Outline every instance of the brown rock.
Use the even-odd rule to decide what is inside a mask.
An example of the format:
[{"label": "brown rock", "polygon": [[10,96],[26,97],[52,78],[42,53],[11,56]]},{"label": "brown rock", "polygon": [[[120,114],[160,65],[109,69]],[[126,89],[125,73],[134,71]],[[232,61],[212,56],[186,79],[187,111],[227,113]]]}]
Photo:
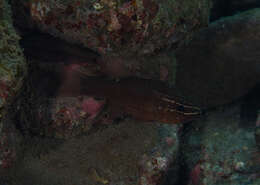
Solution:
[{"label": "brown rock", "polygon": [[244,95],[258,83],[260,78],[260,67],[259,63],[260,57],[259,53],[260,47],[260,36],[259,32],[260,26],[259,22],[260,16],[260,9],[250,11],[212,23],[209,27],[202,30],[196,34],[191,42],[186,46],[178,50],[177,54],[178,65],[176,81],[176,88],[188,99],[194,103],[203,107],[209,107],[229,103],[238,98]]}]

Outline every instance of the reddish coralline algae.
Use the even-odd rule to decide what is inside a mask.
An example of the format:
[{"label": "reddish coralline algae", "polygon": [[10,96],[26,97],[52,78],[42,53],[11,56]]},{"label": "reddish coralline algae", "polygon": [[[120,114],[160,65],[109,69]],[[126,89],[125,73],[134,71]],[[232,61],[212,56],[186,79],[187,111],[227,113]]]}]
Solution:
[{"label": "reddish coralline algae", "polygon": [[194,185],[198,185],[200,184],[199,181],[200,183],[201,170],[202,170],[199,162],[198,164],[196,164],[194,168],[191,170],[190,177],[190,183],[188,183]]},{"label": "reddish coralline algae", "polygon": [[[160,141],[156,147],[149,153],[145,153],[141,158],[139,162],[139,184],[142,185],[156,185],[161,183],[164,179],[168,169],[171,168],[171,169],[178,168],[177,166],[169,166],[174,162],[176,162],[179,145],[179,140],[177,136],[177,132],[180,131],[178,127],[174,125],[173,126],[165,125],[160,128],[163,134],[160,135]],[[177,177],[171,177],[176,179],[177,182]],[[171,142],[169,146],[169,141]]]},{"label": "reddish coralline algae", "polygon": [[17,146],[16,147],[17,143],[14,143],[18,140],[18,136],[16,134],[7,132],[1,132],[0,137],[0,173],[5,171],[13,166],[17,158],[17,151],[18,147]]},{"label": "reddish coralline algae", "polygon": [[104,106],[104,102],[106,101],[98,101],[93,98],[94,97],[90,97],[85,99],[84,99],[82,103],[82,109],[84,113],[84,114],[88,114],[89,115],[89,119],[92,119],[96,117],[97,115],[102,109]]},{"label": "reddish coralline algae", "polygon": [[4,168],[3,169],[11,167],[13,162],[15,161],[15,155],[14,151],[7,146],[6,135],[5,135],[1,137],[0,150],[4,152],[1,152],[0,161],[0,168]]},{"label": "reddish coralline algae", "polygon": [[2,81],[0,81],[0,96],[2,100],[2,101],[6,101],[6,99],[9,98],[7,97],[13,93],[10,93],[10,87],[7,85],[8,84]]},{"label": "reddish coralline algae", "polygon": [[29,8],[31,17],[38,26],[43,30],[75,42],[79,42],[92,49],[102,54],[130,55],[151,53],[156,50],[171,44],[175,37],[181,33],[185,34],[206,25],[210,6],[210,1],[206,0],[192,1],[185,0],[179,1],[168,0],[164,1],[152,0],[126,0],[122,1],[110,0],[81,1],[77,0],[62,2],[54,0],[47,1],[39,0],[37,1],[31,0],[23,4],[23,6]]},{"label": "reddish coralline algae", "polygon": [[[78,135],[83,132],[86,132],[91,129],[94,122],[96,118],[102,111],[105,104],[105,100],[95,100],[93,97],[82,96],[78,97],[60,97],[53,99],[46,100],[50,103],[48,104],[38,106],[38,116],[36,119],[42,124],[41,129],[43,133],[48,136],[52,136],[62,138],[69,138],[72,136]],[[50,114],[50,117],[46,117],[46,114]]]}]

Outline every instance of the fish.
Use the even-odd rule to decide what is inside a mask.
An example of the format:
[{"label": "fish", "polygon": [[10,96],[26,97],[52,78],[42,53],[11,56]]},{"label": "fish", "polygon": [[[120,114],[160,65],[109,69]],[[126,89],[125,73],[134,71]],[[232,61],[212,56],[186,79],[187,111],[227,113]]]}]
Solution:
[{"label": "fish", "polygon": [[113,80],[108,80],[96,77],[92,78],[81,78],[79,94],[76,93],[75,95],[89,95],[98,98],[104,98],[108,105],[108,111],[113,115],[120,115],[129,116],[137,120],[147,122],[156,122],[170,124],[178,124],[185,123],[189,122],[198,118],[203,114],[200,108],[192,105],[187,104],[186,102],[182,101],[180,97],[172,96],[160,91],[151,80],[146,80],[135,78],[124,79],[117,82]]}]

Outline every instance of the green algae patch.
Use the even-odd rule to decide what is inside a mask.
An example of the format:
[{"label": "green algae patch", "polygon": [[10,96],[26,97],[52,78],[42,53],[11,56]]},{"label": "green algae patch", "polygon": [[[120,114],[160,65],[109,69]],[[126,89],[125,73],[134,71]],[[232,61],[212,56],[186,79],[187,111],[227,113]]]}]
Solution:
[{"label": "green algae patch", "polygon": [[1,1],[0,8],[0,65],[0,108],[3,107],[9,97],[13,96],[20,88],[23,79],[25,75],[26,67],[25,61],[22,50],[19,45],[20,38],[17,34],[13,26],[11,11],[10,5],[5,1]]},{"label": "green algae patch", "polygon": [[13,107],[15,98],[20,91],[22,84],[24,78],[26,74],[26,65],[22,50],[19,45],[19,40],[20,38],[17,34],[13,26],[11,10],[7,0],[1,0],[0,3],[0,142],[0,171],[1,177],[8,176],[15,167],[20,156],[21,152],[21,139],[20,135],[17,131],[14,126],[14,122],[15,111]]}]

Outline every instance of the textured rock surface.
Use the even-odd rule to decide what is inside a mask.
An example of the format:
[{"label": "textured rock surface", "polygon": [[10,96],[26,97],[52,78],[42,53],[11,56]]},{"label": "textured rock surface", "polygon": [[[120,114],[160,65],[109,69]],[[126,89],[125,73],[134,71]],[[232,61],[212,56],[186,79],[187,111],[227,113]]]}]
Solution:
[{"label": "textured rock surface", "polygon": [[128,76],[137,76],[143,78],[150,78],[168,81],[171,85],[174,83],[176,71],[176,61],[172,52],[164,53],[166,52],[157,53],[160,51],[168,48],[172,46],[177,47],[190,39],[193,33],[203,27],[207,26],[208,22],[211,0],[169,0],[163,1],[151,0],[109,1],[105,0],[89,1],[64,1],[50,0],[48,1],[28,1],[24,2],[18,1],[12,1],[15,12],[16,24],[22,30],[26,33],[36,27],[42,31],[46,32],[73,43],[78,43],[97,52],[103,56],[97,61],[104,72],[110,76],[117,78]]},{"label": "textured rock surface", "polygon": [[176,56],[177,62],[176,87],[186,99],[195,104],[207,107],[228,103],[244,95],[259,83],[260,75],[260,67],[259,62],[260,58],[259,54],[260,44],[260,35],[258,30],[260,29],[260,9],[255,9],[234,16],[225,18],[214,23],[210,24],[208,28],[203,29],[197,33],[187,47],[185,47],[177,52]]},{"label": "textured rock surface", "polygon": [[0,174],[5,175],[8,170],[12,167],[18,155],[20,139],[19,135],[14,127],[14,124],[10,110],[12,111],[9,107],[13,102],[16,95],[19,91],[26,73],[26,66],[22,51],[18,43],[20,38],[16,33],[13,27],[12,22],[10,6],[8,4],[6,0],[0,2]]},{"label": "textured rock surface", "polygon": [[53,136],[59,138],[70,138],[77,135],[88,132],[91,128],[97,116],[99,116],[102,111],[105,104],[105,100],[96,100],[92,97],[84,96],[80,96],[76,97],[63,97],[51,98],[43,100],[38,104],[38,108],[35,112],[37,119],[39,127],[39,131],[42,135],[49,136]]},{"label": "textured rock surface", "polygon": [[259,152],[256,145],[254,135],[254,124],[250,126],[251,118],[249,117],[244,118],[241,113],[241,105],[234,105],[234,106],[221,110],[210,113],[202,120],[193,124],[190,131],[186,133],[186,143],[184,147],[183,153],[190,170],[189,184],[196,185],[202,184],[213,185],[222,184],[220,185],[238,184],[236,185],[253,184],[251,185],[259,184],[259,171],[260,167],[259,158]]},{"label": "textured rock surface", "polygon": [[[158,124],[143,124],[130,120],[126,120],[117,125],[111,125],[92,134],[70,139],[65,142],[54,139],[33,138],[28,141],[27,149],[21,165],[17,167],[15,172],[10,174],[10,178],[4,181],[9,185],[33,185],[37,184],[46,185],[60,185],[58,184],[68,185],[79,184],[77,185],[96,184],[127,185],[131,184],[136,185],[150,185],[159,184],[170,164],[176,160],[179,146],[179,141],[177,137],[177,130],[176,126],[165,126]],[[170,166],[175,169],[178,166]]]},{"label": "textured rock surface", "polygon": [[175,42],[183,39],[192,32],[208,24],[210,4],[210,0],[167,0],[163,1],[155,0],[122,0],[124,1],[111,0],[77,1],[79,0],[65,1],[54,0],[44,1],[35,1],[31,0],[18,4],[14,1],[14,6],[19,9],[17,12],[23,13],[30,21],[42,30],[50,33],[67,40],[84,44],[85,46],[102,54],[121,56],[129,55],[133,56],[147,54],[166,47]]}]

